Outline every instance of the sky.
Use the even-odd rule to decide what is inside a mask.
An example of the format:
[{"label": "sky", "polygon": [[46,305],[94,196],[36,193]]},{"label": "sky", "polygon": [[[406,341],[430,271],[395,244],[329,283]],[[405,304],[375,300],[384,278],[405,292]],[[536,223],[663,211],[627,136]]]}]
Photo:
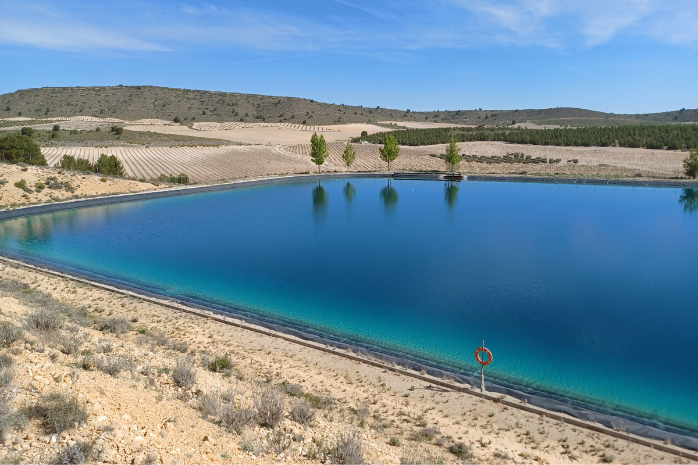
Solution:
[{"label": "sky", "polygon": [[0,0],[0,93],[45,86],[151,85],[308,98],[329,103],[417,110],[508,109],[574,107],[617,113],[647,113],[698,107],[698,0],[238,0],[199,2],[110,0],[74,1]]}]

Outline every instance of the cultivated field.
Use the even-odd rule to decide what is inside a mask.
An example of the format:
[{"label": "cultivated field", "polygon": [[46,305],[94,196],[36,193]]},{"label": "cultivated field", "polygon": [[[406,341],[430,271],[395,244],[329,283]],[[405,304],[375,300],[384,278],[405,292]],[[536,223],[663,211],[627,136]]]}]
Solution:
[{"label": "cultivated field", "polygon": [[[558,174],[624,176],[634,176],[639,173],[649,177],[673,177],[682,175],[682,161],[686,156],[685,152],[675,151],[625,148],[621,147],[562,147],[509,144],[502,142],[470,142],[458,144],[463,155],[500,156],[517,152],[536,157],[562,159],[559,164],[534,165],[506,164],[461,163],[461,173],[501,173]],[[391,164],[391,169],[400,170],[445,170],[444,162],[429,154],[444,154],[447,145],[413,147],[401,146],[399,158]],[[380,145],[372,144],[354,144],[357,154],[357,159],[350,171],[369,171],[386,169],[387,165],[380,159],[379,152]],[[330,170],[345,170],[341,156],[346,145],[342,143],[329,143],[330,156],[323,168]],[[283,147],[287,152],[309,157],[310,151],[310,144],[300,144]],[[579,160],[577,164],[567,162],[575,159]]]},{"label": "cultivated field", "polygon": [[162,174],[170,175],[187,174],[192,183],[199,183],[258,176],[303,173],[314,170],[309,158],[305,159],[295,154],[283,154],[272,147],[258,146],[237,146],[233,147],[152,147],[148,148],[110,147],[105,148],[87,147],[59,147],[41,148],[49,166],[55,166],[65,154],[95,162],[100,154],[115,155],[120,159],[128,175],[137,179],[155,179]]}]

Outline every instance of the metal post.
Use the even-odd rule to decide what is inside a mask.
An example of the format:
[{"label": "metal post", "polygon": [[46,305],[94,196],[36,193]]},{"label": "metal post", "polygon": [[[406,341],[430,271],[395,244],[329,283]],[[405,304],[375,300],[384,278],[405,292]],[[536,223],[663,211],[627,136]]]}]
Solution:
[{"label": "metal post", "polygon": [[[483,365],[481,365],[481,391],[482,393],[486,392],[485,385],[484,372],[485,366]],[[484,339],[482,342],[482,348],[484,351]]]}]

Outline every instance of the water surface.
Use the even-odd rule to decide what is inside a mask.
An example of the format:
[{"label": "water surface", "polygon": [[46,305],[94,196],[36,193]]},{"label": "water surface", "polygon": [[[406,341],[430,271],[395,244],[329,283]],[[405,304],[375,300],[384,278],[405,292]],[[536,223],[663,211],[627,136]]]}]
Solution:
[{"label": "water surface", "polygon": [[475,372],[474,350],[484,338],[496,359],[488,368],[489,378],[644,419],[656,421],[698,432],[698,306],[696,302],[696,266],[698,262],[698,195],[693,190],[539,184],[408,181],[357,179],[275,185],[78,209],[0,222],[0,248],[12,253],[176,297],[188,298],[226,308],[242,308],[251,315],[463,372]]}]

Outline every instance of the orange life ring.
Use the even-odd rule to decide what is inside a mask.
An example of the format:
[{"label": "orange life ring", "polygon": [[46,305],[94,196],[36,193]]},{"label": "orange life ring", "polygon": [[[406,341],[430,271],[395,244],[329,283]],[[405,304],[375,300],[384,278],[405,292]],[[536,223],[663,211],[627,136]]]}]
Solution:
[{"label": "orange life ring", "polygon": [[[478,363],[479,363],[483,366],[487,366],[488,365],[492,362],[493,358],[491,351],[486,348],[482,347],[475,350],[475,357]],[[481,352],[485,352],[488,356],[488,360],[486,361],[481,358],[480,355]]]}]

